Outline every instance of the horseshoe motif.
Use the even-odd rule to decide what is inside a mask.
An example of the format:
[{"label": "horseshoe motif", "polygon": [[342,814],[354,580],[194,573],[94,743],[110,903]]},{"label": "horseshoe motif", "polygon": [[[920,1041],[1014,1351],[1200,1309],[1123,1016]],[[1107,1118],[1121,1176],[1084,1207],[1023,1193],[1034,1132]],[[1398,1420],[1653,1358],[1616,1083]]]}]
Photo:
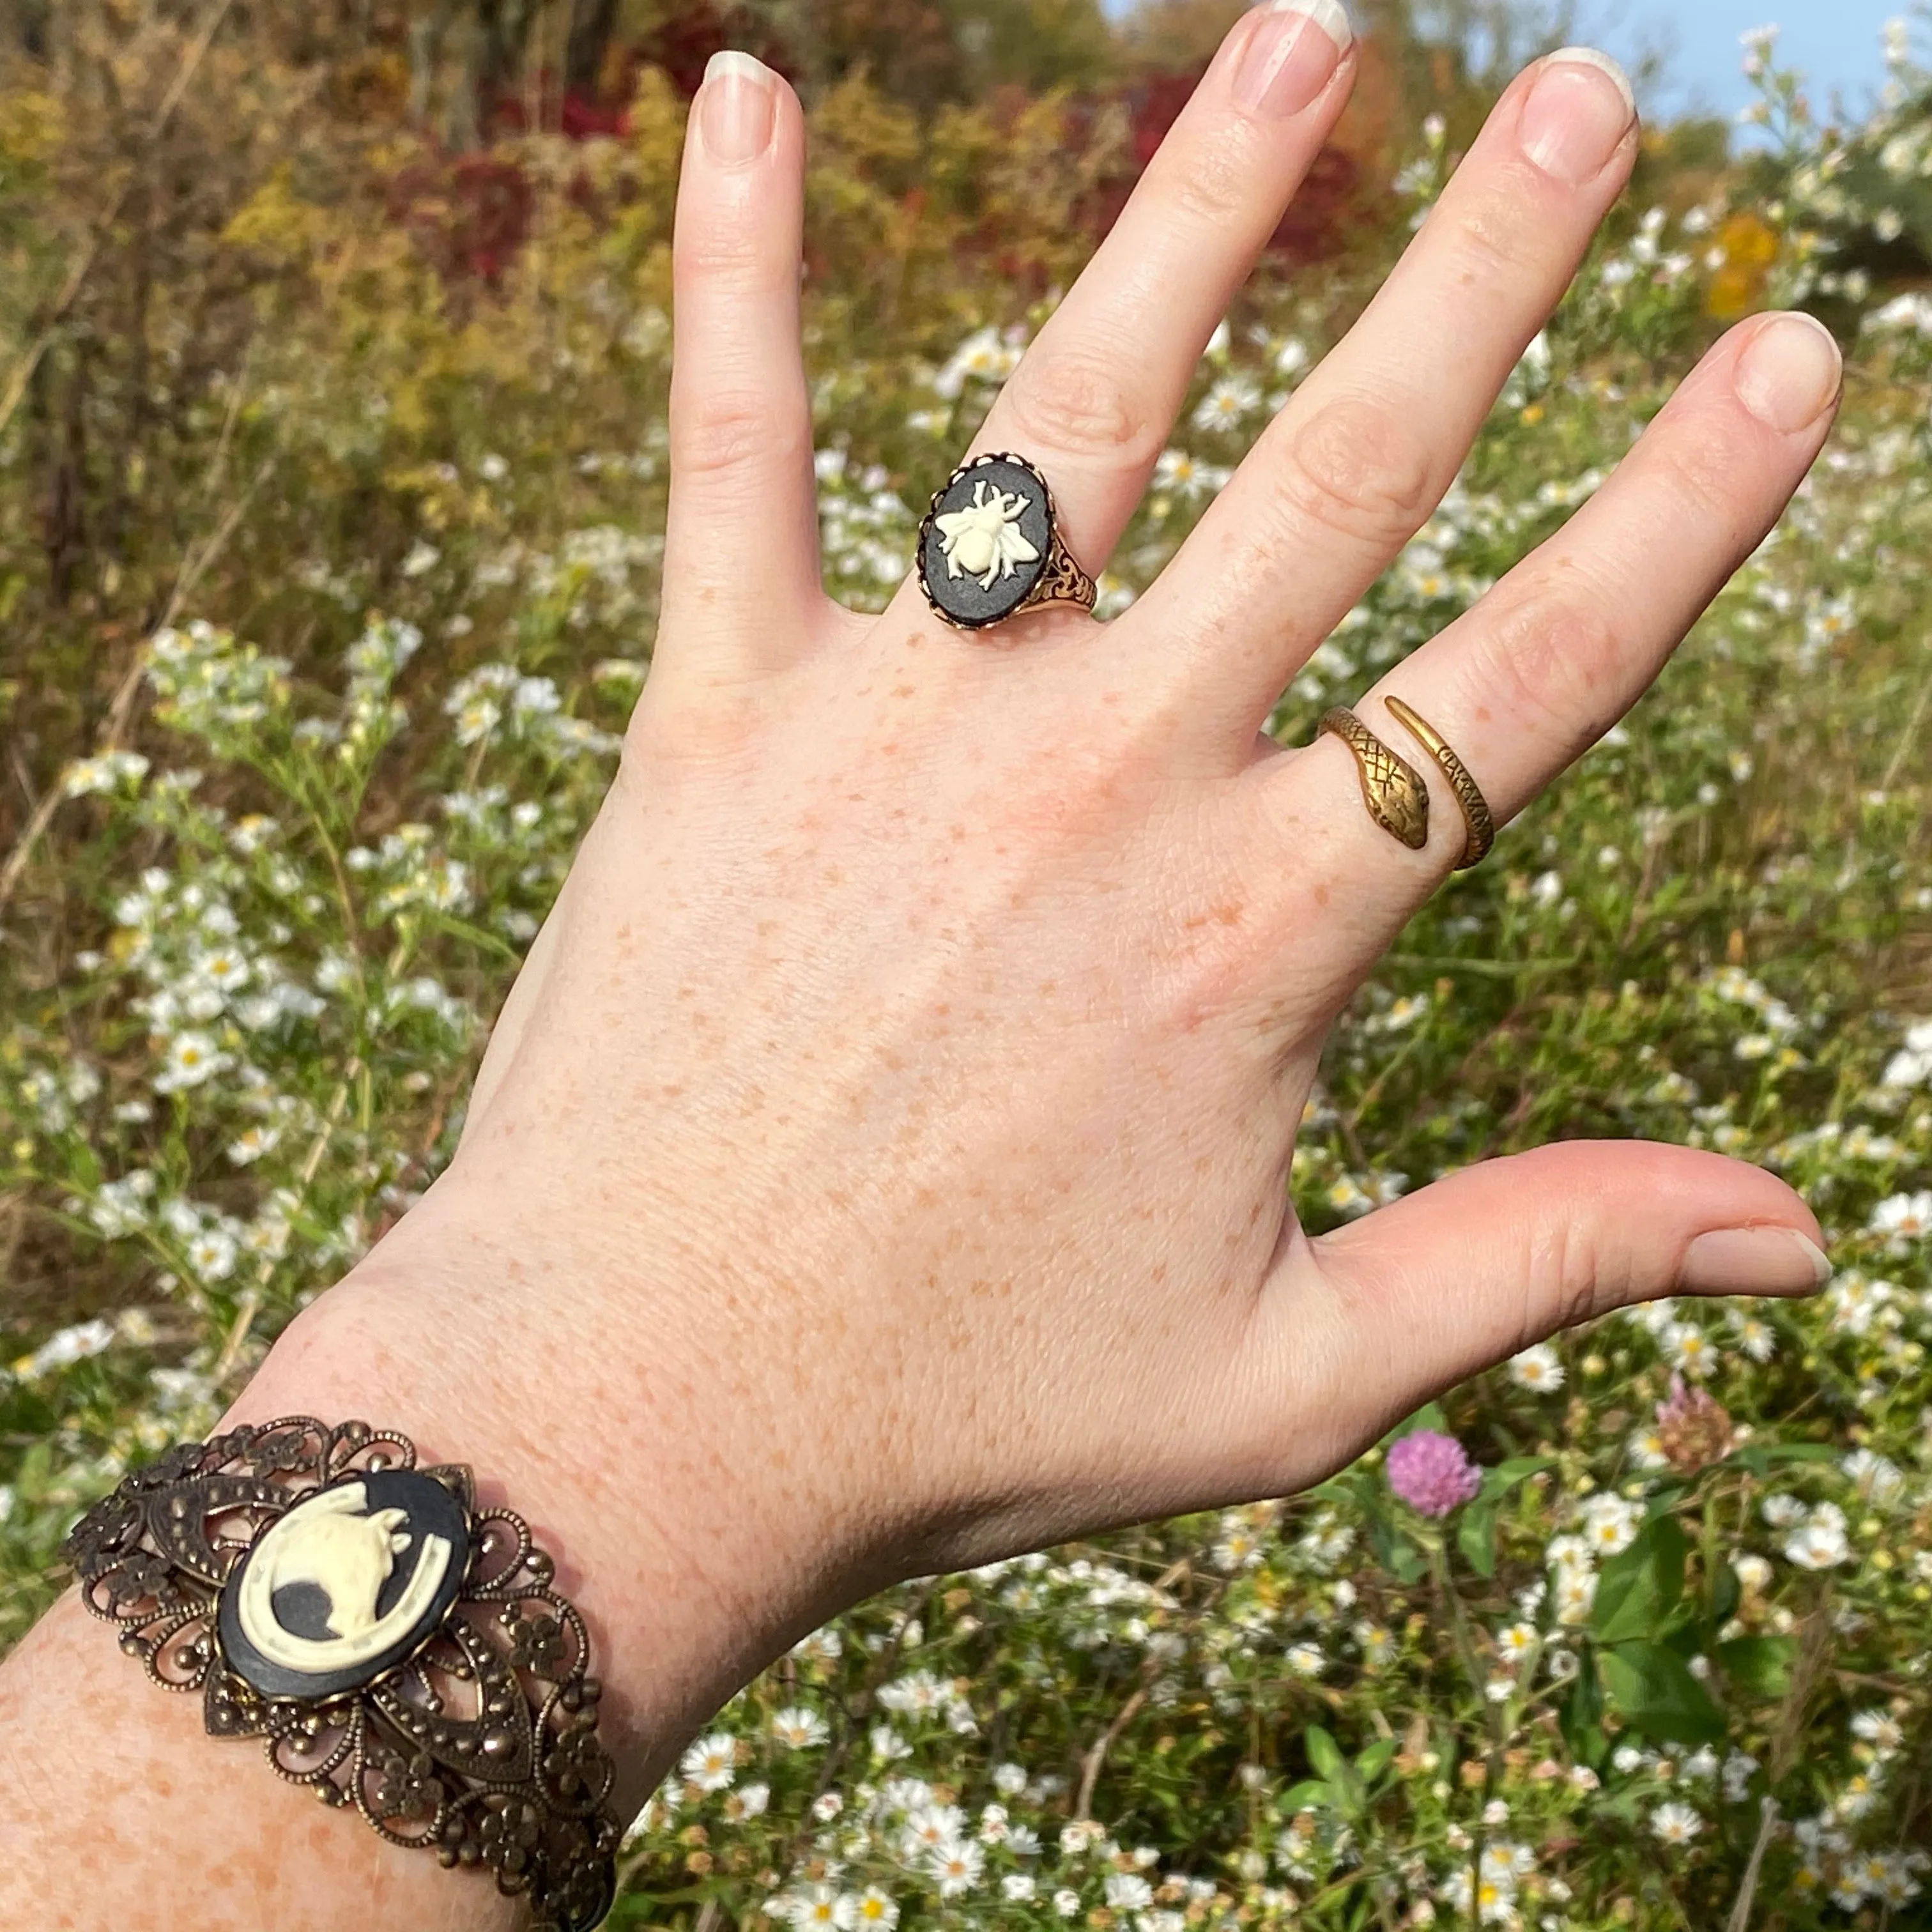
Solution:
[{"label": "horseshoe motif", "polygon": [[[286,1513],[262,1535],[239,1584],[236,1610],[240,1630],[263,1658],[291,1670],[312,1676],[360,1666],[382,1652],[422,1622],[436,1598],[454,1552],[447,1538],[429,1533],[400,1596],[379,1617],[376,1607],[378,1593],[412,1538],[400,1526],[409,1520],[407,1510],[392,1506],[368,1513],[366,1489],[358,1480],[320,1491]],[[275,1612],[273,1592],[286,1584],[305,1582],[320,1586],[330,1600],[327,1638],[314,1638],[288,1630]]]}]

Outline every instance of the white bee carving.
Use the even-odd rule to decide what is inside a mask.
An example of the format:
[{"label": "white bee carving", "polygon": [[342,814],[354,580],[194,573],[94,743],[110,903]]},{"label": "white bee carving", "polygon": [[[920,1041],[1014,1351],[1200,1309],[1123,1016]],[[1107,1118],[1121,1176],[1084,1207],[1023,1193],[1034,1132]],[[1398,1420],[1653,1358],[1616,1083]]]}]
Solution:
[{"label": "white bee carving", "polygon": [[1037,560],[1040,552],[1016,528],[1017,520],[1030,505],[1024,493],[1004,494],[982,479],[975,482],[972,501],[966,508],[938,515],[936,520],[950,576],[977,578],[982,590],[991,590],[996,578],[1010,574],[1016,566]]}]

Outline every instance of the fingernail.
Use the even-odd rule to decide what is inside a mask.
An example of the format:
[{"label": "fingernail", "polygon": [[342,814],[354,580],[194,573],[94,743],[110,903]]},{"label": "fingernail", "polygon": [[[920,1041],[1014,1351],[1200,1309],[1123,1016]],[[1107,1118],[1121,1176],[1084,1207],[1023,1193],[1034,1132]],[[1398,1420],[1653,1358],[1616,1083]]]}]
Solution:
[{"label": "fingernail", "polygon": [[1548,56],[1522,110],[1519,132],[1525,152],[1536,166],[1568,186],[1578,187],[1593,178],[1611,160],[1636,117],[1636,103],[1630,82],[1616,62],[1592,48],[1565,48]]},{"label": "fingernail", "polygon": [[771,70],[746,52],[723,50],[712,55],[706,68],[700,110],[700,126],[706,148],[715,159],[728,164],[742,164],[762,153],[771,139],[776,112],[776,76]]},{"label": "fingernail", "polygon": [[1312,103],[1326,87],[1354,38],[1350,20],[1340,0],[1275,0],[1255,22],[1235,71],[1232,88],[1237,103],[1255,112],[1282,118],[1300,112]]},{"label": "fingernail", "polygon": [[1739,359],[1735,377],[1738,394],[1753,415],[1778,431],[1790,433],[1808,428],[1826,410],[1838,393],[1842,374],[1842,356],[1834,338],[1824,325],[1808,315],[1791,313],[1761,328]]},{"label": "fingernail", "polygon": [[1687,1250],[1680,1267],[1678,1285],[1687,1293],[1786,1294],[1811,1292],[1824,1286],[1833,1273],[1832,1265],[1822,1249],[1798,1231],[1786,1228],[1762,1227],[1710,1232],[1696,1237]]}]

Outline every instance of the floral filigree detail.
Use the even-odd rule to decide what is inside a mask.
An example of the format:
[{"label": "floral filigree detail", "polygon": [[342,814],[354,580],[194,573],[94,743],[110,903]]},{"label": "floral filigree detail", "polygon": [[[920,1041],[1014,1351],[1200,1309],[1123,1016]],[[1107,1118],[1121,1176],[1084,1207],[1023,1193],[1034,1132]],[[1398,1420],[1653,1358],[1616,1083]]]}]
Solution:
[{"label": "floral filigree detail", "polygon": [[540,1613],[536,1616],[518,1615],[505,1618],[510,1641],[510,1660],[516,1669],[554,1679],[557,1677],[568,1647],[564,1624],[554,1616]]},{"label": "floral filigree detail", "polygon": [[70,1531],[63,1550],[93,1615],[119,1627],[122,1646],[165,1689],[201,1694],[205,1730],[212,1736],[259,1739],[276,1774],[362,1816],[392,1843],[434,1848],[443,1863],[488,1870],[503,1894],[529,1898],[544,1932],[586,1932],[608,1913],[615,1894],[614,1858],[622,1830],[606,1808],[615,1768],[595,1732],[601,1685],[588,1674],[588,1636],[579,1612],[554,1591],[555,1563],[512,1510],[476,1511],[471,1472],[459,1464],[420,1470],[455,1496],[471,1534],[461,1589],[449,1610],[408,1656],[350,1693],[320,1700],[264,1695],[224,1655],[219,1618],[224,1590],[245,1552],[267,1526],[317,1490],[350,1478],[417,1468],[410,1439],[358,1420],[334,1426],[292,1417],[171,1447],[91,1508]]}]

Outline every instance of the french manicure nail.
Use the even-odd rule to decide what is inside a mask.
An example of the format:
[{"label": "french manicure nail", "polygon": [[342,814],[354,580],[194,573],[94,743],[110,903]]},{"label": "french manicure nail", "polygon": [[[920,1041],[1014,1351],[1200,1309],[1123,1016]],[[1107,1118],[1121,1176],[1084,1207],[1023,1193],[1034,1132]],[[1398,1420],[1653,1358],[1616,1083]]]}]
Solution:
[{"label": "french manicure nail", "polygon": [[712,56],[705,71],[700,110],[700,127],[705,146],[713,158],[726,164],[742,164],[762,153],[771,139],[776,112],[776,76],[771,70],[750,55],[735,50],[722,50]]},{"label": "french manicure nail", "polygon": [[1689,1244],[1680,1266],[1678,1286],[1686,1293],[1786,1294],[1810,1292],[1823,1286],[1832,1275],[1832,1266],[1823,1250],[1797,1229],[1767,1226],[1710,1232],[1698,1236]]},{"label": "french manicure nail", "polygon": [[1791,433],[1810,427],[1838,394],[1842,374],[1842,357],[1835,339],[1825,326],[1807,314],[1791,314],[1777,319],[1758,332],[1738,360],[1735,380],[1738,396],[1754,416],[1780,432]]},{"label": "french manicure nail", "polygon": [[1276,0],[1256,20],[1238,64],[1232,84],[1234,98],[1244,108],[1274,118],[1286,118],[1303,111],[1322,93],[1353,40],[1352,27],[1341,0]]},{"label": "french manicure nail", "polygon": [[1518,132],[1526,154],[1538,167],[1568,186],[1580,187],[1598,175],[1613,156],[1636,117],[1635,98],[1629,80],[1617,63],[1593,48],[1564,48],[1548,56],[1522,110]]}]

